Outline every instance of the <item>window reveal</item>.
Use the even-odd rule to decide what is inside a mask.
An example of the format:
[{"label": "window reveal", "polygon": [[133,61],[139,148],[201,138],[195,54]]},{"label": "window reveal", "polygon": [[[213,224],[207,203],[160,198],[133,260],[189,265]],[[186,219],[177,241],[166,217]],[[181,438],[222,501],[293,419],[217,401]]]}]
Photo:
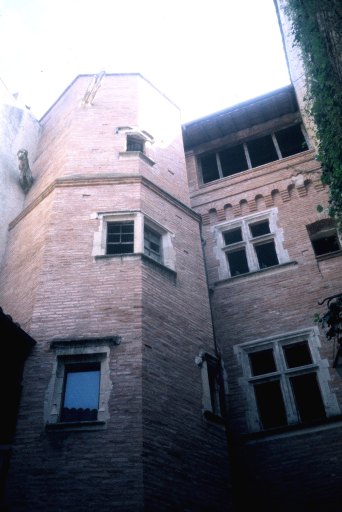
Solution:
[{"label": "window reveal", "polygon": [[297,124],[270,134],[250,140],[245,143],[211,153],[205,154],[199,157],[199,161],[202,174],[203,183],[207,183],[216,180],[283,158],[299,153],[308,149],[301,125]]},{"label": "window reveal", "polygon": [[145,254],[153,259],[158,262],[162,262],[162,238],[160,234],[154,230],[145,225],[144,230],[144,254]]}]

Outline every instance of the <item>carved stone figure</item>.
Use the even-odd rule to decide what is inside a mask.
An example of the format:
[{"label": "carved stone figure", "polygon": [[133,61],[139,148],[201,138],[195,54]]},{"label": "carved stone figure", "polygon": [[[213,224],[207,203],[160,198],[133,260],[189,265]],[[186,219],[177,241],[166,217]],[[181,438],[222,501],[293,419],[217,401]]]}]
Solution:
[{"label": "carved stone figure", "polygon": [[20,176],[19,180],[22,187],[25,193],[27,193],[33,183],[33,179],[31,171],[29,164],[28,155],[28,151],[25,149],[20,149],[17,153]]}]

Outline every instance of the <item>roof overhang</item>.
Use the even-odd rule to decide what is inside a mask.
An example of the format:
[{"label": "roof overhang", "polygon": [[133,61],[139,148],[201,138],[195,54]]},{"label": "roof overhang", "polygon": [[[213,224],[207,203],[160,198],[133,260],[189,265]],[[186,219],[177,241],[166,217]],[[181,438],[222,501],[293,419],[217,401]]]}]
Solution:
[{"label": "roof overhang", "polygon": [[187,123],[183,125],[183,138],[185,150],[190,150],[195,147],[204,143],[227,136],[253,126],[262,124],[285,115],[298,112],[298,106],[293,86],[290,85],[285,87],[212,114],[194,121]]}]

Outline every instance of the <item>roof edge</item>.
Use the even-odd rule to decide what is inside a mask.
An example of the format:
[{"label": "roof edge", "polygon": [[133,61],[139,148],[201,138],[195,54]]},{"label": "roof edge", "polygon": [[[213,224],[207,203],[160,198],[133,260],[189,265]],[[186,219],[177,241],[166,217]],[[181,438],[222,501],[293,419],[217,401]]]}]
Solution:
[{"label": "roof edge", "polygon": [[[180,111],[180,107],[176,104],[167,96],[162,92],[149,80],[140,73],[136,72],[128,72],[126,73],[105,73],[105,77],[122,76],[134,76],[142,78],[146,82],[153,88],[168,101]],[[44,118],[54,107],[75,83],[79,78],[89,77],[90,78],[97,74],[95,73],[87,73],[83,74],[78,74],[63,91],[48,109],[40,118],[39,121],[40,123]]]}]

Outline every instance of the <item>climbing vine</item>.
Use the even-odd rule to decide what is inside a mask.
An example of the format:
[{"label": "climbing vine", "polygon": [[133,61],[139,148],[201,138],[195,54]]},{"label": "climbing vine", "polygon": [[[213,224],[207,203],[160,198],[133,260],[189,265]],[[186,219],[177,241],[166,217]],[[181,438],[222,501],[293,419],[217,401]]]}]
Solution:
[{"label": "climbing vine", "polygon": [[340,294],[335,296],[329,297],[319,304],[323,304],[327,300],[327,309],[325,313],[321,315],[316,313],[315,321],[320,324],[323,329],[325,330],[325,334],[328,339],[336,342],[342,345],[342,294]]},{"label": "climbing vine", "polygon": [[308,111],[315,123],[319,145],[317,157],[322,166],[322,183],[329,185],[330,194],[329,201],[329,214],[337,220],[338,226],[342,231],[342,63],[341,59],[342,51],[342,5],[340,0],[287,0],[286,13],[292,24],[292,28],[295,44],[299,46],[302,54],[306,77],[307,93],[306,102]]}]

